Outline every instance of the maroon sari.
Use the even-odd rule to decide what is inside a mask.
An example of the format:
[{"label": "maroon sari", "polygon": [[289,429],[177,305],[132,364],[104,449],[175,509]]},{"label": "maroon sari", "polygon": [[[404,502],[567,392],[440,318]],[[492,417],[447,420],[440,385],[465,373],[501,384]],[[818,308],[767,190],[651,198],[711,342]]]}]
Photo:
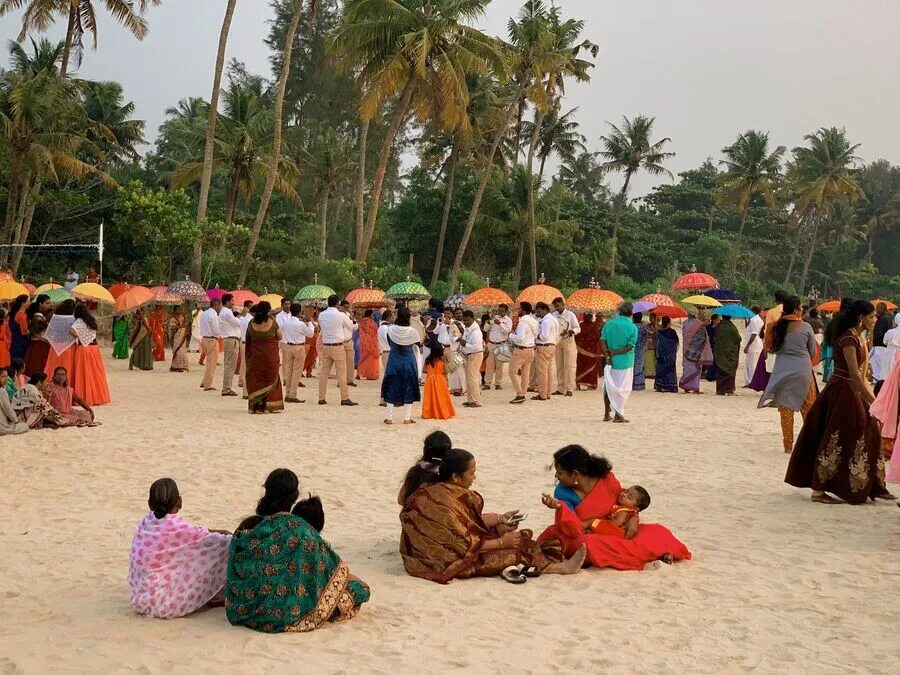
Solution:
[{"label": "maroon sari", "polygon": [[280,376],[280,356],[277,324],[272,320],[269,329],[260,330],[255,322],[249,323],[246,338],[245,356],[247,360],[246,371],[246,389],[248,396],[248,408],[251,413],[280,411],[284,409],[283,392]]},{"label": "maroon sari", "polygon": [[575,336],[575,342],[577,350],[576,384],[580,386],[585,386],[593,390],[597,389],[599,377],[602,370],[600,343],[601,323],[594,321],[583,321],[581,325],[581,333]]}]

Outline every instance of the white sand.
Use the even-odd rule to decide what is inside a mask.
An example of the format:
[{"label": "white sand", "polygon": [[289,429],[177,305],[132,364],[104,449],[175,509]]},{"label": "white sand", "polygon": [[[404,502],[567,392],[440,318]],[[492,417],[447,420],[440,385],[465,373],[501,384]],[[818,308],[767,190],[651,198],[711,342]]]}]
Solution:
[{"label": "white sand", "polygon": [[[659,672],[900,673],[900,509],[889,502],[856,507],[811,505],[807,494],[782,483],[787,457],[782,451],[776,412],[756,410],[756,395],[716,398],[707,382],[704,397],[636,392],[628,406],[632,425],[601,424],[602,400],[598,391],[516,407],[507,404],[511,390],[487,393],[481,410],[462,409],[450,423],[384,427],[376,383],[363,383],[352,395],[364,405],[341,409],[333,383],[328,408],[307,403],[275,416],[248,416],[244,401],[199,391],[200,369],[186,375],[169,374],[167,363],[153,373],[128,372],[125,363],[108,361],[114,404],[97,410],[102,428],[37,432],[0,440],[0,617],[0,672],[447,672]],[[538,497],[552,488],[551,453],[572,441],[609,456],[621,482],[641,482],[654,500],[642,520],[667,524],[693,551],[693,561],[641,573],[589,569],[575,577],[544,577],[516,587],[495,579],[467,580],[444,586],[406,576],[397,550],[399,531],[395,498],[401,476],[418,454],[423,436],[437,427],[449,432],[457,446],[473,450],[480,465],[475,487],[485,495],[487,510],[525,509],[531,513],[525,525],[538,531],[552,520]],[[372,600],[353,621],[301,635],[264,635],[228,625],[222,608],[172,622],[140,618],[130,611],[126,579],[132,528],[146,510],[147,489],[154,478],[173,476],[184,494],[184,518],[214,528],[231,528],[252,511],[267,471],[281,465],[299,472],[303,488],[321,494],[327,510],[326,537],[372,589]]]}]

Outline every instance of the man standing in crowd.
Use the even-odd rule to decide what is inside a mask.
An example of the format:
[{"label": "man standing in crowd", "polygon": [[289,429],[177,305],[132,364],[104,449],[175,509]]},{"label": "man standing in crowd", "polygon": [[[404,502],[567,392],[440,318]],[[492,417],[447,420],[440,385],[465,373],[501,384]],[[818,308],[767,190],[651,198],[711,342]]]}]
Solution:
[{"label": "man standing in crowd", "polygon": [[538,336],[535,343],[536,349],[537,375],[537,393],[531,400],[549,400],[552,388],[551,377],[551,372],[556,350],[556,346],[559,339],[559,323],[555,317],[551,315],[549,306],[543,302],[538,302],[535,307],[535,313],[540,321]]},{"label": "man standing in crowd", "polygon": [[314,323],[300,319],[302,308],[301,303],[295,302],[290,305],[290,315],[283,321],[281,326],[284,360],[283,364],[286,392],[285,403],[304,403],[298,397],[297,391],[307,352],[306,341],[314,335],[315,330]]},{"label": "man standing in crowd", "polygon": [[632,319],[633,307],[630,302],[624,302],[619,305],[617,316],[605,324],[601,336],[601,348],[606,358],[607,364],[604,370],[604,398],[605,412],[604,421],[613,421],[619,423],[627,423],[625,416],[625,404],[632,390],[635,354],[634,350],[637,343],[638,330]]},{"label": "man standing in crowd", "polygon": [[577,357],[578,353],[575,338],[582,330],[575,314],[567,308],[562,297],[553,299],[554,310],[553,315],[558,321],[561,333],[557,345],[556,352],[557,388],[553,395],[564,395],[571,398],[576,387]]},{"label": "man standing in crowd", "polygon": [[539,330],[539,324],[532,314],[532,305],[528,302],[520,302],[519,307],[519,320],[516,330],[510,335],[510,339],[513,344],[513,354],[510,365],[510,378],[516,393],[510,404],[521,404],[525,402],[527,390],[531,372],[535,358],[535,345]]},{"label": "man standing in crowd", "polygon": [[743,350],[745,359],[744,363],[745,371],[745,381],[744,388],[748,388],[752,380],[757,367],[759,358],[763,350],[763,341],[760,336],[764,326],[764,321],[760,315],[761,309],[757,304],[750,307],[754,315],[749,321],[745,331],[744,338],[745,342]]},{"label": "man standing in crowd", "polygon": [[336,369],[341,398],[341,405],[350,406],[359,405],[349,399],[349,389],[347,381],[347,362],[346,335],[351,334],[354,329],[354,323],[347,315],[338,309],[340,298],[336,295],[332,295],[327,299],[328,308],[320,313],[318,318],[322,341],[322,352],[320,356],[319,387],[319,406],[327,403],[326,397],[327,385],[332,366]]},{"label": "man standing in crowd", "polygon": [[[240,347],[239,360],[240,364],[239,369],[239,388],[245,389],[246,364],[246,356],[245,349],[247,329],[253,317],[249,312],[254,303],[251,299],[243,302],[243,308],[240,320]],[[248,398],[245,391],[243,398]]]},{"label": "man standing in crowd", "polygon": [[340,311],[352,320],[352,329],[345,329],[345,335],[346,341],[344,345],[347,352],[346,356],[347,366],[347,378],[348,386],[357,387],[355,380],[356,353],[355,348],[355,339],[358,334],[358,323],[353,314],[350,303],[346,299],[340,302]]},{"label": "man standing in crowd", "polygon": [[462,321],[465,328],[458,342],[465,357],[465,364],[467,391],[467,402],[462,405],[465,407],[476,408],[481,407],[480,371],[484,356],[484,349],[483,334],[480,327],[476,321],[474,313],[470,310],[465,310],[462,316]]},{"label": "man standing in crowd", "polygon": [[492,317],[487,338],[487,359],[485,371],[485,383],[482,389],[489,390],[493,381],[496,390],[502,389],[501,383],[503,378],[504,363],[496,360],[495,353],[498,346],[508,341],[513,328],[512,318],[508,314],[508,305],[500,304],[497,315]]},{"label": "man standing in crowd", "polygon": [[205,391],[214,391],[213,383],[218,359],[218,343],[221,336],[218,315],[221,308],[221,302],[218,298],[211,301],[209,308],[202,312],[200,319],[201,352],[205,359],[205,367],[201,387]]},{"label": "man standing in crowd", "polygon": [[232,389],[233,379],[237,370],[237,362],[241,336],[240,320],[233,314],[233,295],[229,293],[222,296],[222,307],[218,316],[220,334],[223,339],[224,349],[224,364],[222,396],[238,396]]}]

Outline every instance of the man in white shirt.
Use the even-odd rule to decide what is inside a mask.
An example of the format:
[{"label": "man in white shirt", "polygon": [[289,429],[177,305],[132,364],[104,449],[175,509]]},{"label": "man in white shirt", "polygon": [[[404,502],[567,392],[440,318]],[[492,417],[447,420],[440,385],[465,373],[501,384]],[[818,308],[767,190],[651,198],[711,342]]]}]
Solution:
[{"label": "man in white shirt", "polygon": [[764,326],[764,320],[760,317],[761,309],[757,304],[750,308],[754,315],[749,321],[744,334],[745,343],[743,351],[745,358],[744,364],[745,372],[745,383],[744,388],[747,388],[752,380],[758,363],[759,358],[763,350],[763,341],[760,336]]},{"label": "man in white shirt", "polygon": [[497,361],[494,354],[498,346],[508,341],[513,328],[512,319],[508,314],[508,308],[507,304],[500,304],[497,315],[493,316],[490,322],[490,327],[487,338],[487,358],[485,370],[485,384],[483,389],[489,390],[492,383],[497,390],[502,389],[501,383],[503,378],[504,363]]},{"label": "man in white shirt", "polygon": [[[393,317],[393,312],[389,309],[385,309],[381,315],[381,322],[379,326],[377,336],[379,348],[381,364],[381,373],[386,372],[390,349],[390,345],[388,337],[388,332],[392,323]],[[380,399],[380,406],[387,406],[383,399]]]},{"label": "man in white shirt", "polygon": [[315,330],[314,324],[300,318],[302,307],[299,302],[291,303],[289,316],[282,321],[281,328],[284,360],[282,364],[284,373],[286,392],[285,403],[302,403],[305,401],[299,399],[297,394],[298,386],[305,362],[307,353],[306,340],[314,336]]},{"label": "man in white shirt", "polygon": [[222,296],[222,307],[218,316],[219,327],[224,347],[224,364],[222,396],[238,396],[232,389],[233,379],[236,373],[238,354],[241,338],[240,320],[233,314],[233,295],[229,293]]},{"label": "man in white shirt", "polygon": [[221,336],[218,315],[221,308],[221,300],[211,300],[210,307],[203,312],[200,317],[199,328],[201,339],[201,351],[205,358],[205,368],[201,386],[204,391],[214,391],[213,383],[218,359],[218,343]]},{"label": "man in white shirt", "polygon": [[481,400],[480,371],[484,356],[484,340],[481,328],[475,320],[474,312],[467,310],[463,312],[462,322],[465,328],[459,342],[462,351],[466,359],[465,363],[467,394],[467,402],[462,406],[473,408],[482,407]]},{"label": "man in white shirt", "polygon": [[527,302],[521,302],[519,306],[519,321],[515,331],[510,334],[510,339],[513,344],[513,354],[510,365],[510,378],[516,393],[515,398],[509,402],[515,404],[525,403],[526,393],[535,356],[535,343],[539,330],[538,322],[532,315],[532,305]]},{"label": "man in white shirt", "polygon": [[531,400],[549,400],[552,386],[551,379],[551,370],[559,337],[559,322],[550,312],[549,306],[543,302],[538,302],[535,307],[535,315],[540,319],[539,332],[535,343],[536,349],[537,375],[537,393]]},{"label": "man in white shirt", "polygon": [[[243,310],[240,319],[240,327],[239,364],[239,388],[244,389],[245,385],[246,365],[246,358],[244,346],[246,342],[246,336],[249,325],[253,318],[249,311],[254,304],[252,300],[246,300],[243,304]],[[245,390],[243,398],[248,398]]]},{"label": "man in white shirt", "polygon": [[[461,396],[467,392],[467,379],[464,364],[458,366],[451,372],[449,362],[456,363],[458,359],[455,354],[460,351],[461,347],[459,340],[464,333],[465,327],[461,322],[455,319],[453,311],[445,308],[441,323],[437,326],[436,337],[439,343],[445,347],[445,357],[447,361],[448,385],[453,396]],[[460,319],[463,317],[460,311]],[[449,349],[450,355],[446,354]]]},{"label": "man in white shirt", "polygon": [[553,395],[563,395],[571,397],[576,387],[577,349],[575,338],[582,330],[575,314],[567,308],[563,299],[559,297],[553,300],[554,311],[552,316],[557,319],[560,330],[560,335],[556,350],[557,388]]},{"label": "man in white shirt", "polygon": [[347,300],[343,300],[340,304],[340,311],[347,315],[351,319],[353,327],[352,330],[345,330],[345,335],[346,341],[344,344],[346,352],[347,372],[347,378],[348,386],[357,387],[355,382],[356,376],[356,356],[355,341],[359,326],[354,314],[353,316],[351,305]]},{"label": "man in white shirt", "polygon": [[328,379],[332,366],[335,366],[341,394],[341,405],[353,406],[359,405],[349,399],[349,388],[347,382],[346,335],[354,330],[353,320],[338,309],[340,298],[336,295],[332,295],[327,300],[328,308],[320,313],[318,318],[322,341],[322,350],[320,359],[319,382],[319,405],[327,404],[326,393]]},{"label": "man in white shirt", "polygon": [[[290,310],[291,302],[289,298],[282,298],[281,302],[280,309],[274,316],[274,319],[279,328],[282,329],[284,321],[290,317]],[[282,368],[282,380],[283,384],[287,382],[284,369],[285,355],[284,343],[283,340],[279,344],[279,355]]]}]

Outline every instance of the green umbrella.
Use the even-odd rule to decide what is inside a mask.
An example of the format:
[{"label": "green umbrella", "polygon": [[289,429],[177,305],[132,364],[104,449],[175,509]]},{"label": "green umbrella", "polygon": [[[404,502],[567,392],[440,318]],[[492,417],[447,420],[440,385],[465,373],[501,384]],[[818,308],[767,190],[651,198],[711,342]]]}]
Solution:
[{"label": "green umbrella", "polygon": [[54,305],[59,304],[65,301],[73,298],[72,294],[67,290],[63,288],[53,289],[44,292],[43,294],[47,296]]},{"label": "green umbrella", "polygon": [[294,300],[303,304],[315,304],[324,303],[328,297],[335,294],[334,290],[327,286],[315,283],[301,288],[295,296]]},{"label": "green umbrella", "polygon": [[386,297],[395,300],[427,300],[431,297],[427,289],[422,285],[408,279],[394,285],[386,292]]}]

